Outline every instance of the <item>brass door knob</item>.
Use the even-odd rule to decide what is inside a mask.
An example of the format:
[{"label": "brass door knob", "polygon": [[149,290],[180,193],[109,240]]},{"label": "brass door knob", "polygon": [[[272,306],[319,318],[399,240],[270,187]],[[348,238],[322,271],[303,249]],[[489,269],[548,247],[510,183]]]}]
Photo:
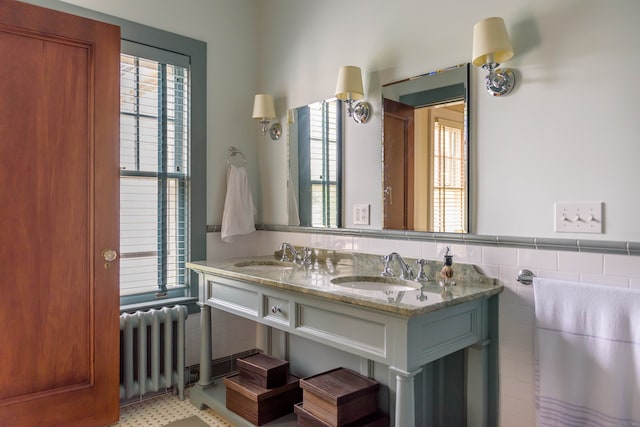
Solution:
[{"label": "brass door knob", "polygon": [[112,249],[107,248],[102,251],[102,255],[103,259],[107,262],[112,262],[116,260],[118,255],[116,251]]}]

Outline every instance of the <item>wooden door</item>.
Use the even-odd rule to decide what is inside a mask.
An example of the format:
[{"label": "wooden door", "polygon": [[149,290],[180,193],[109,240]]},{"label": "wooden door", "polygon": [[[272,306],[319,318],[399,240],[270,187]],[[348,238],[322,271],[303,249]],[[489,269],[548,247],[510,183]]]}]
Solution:
[{"label": "wooden door", "polygon": [[118,210],[119,206],[118,168],[119,160],[119,28],[11,0],[0,0],[0,281],[2,299],[0,311],[0,426],[100,426],[118,420],[119,320],[118,261],[106,263],[101,252],[106,249],[119,250]]},{"label": "wooden door", "polygon": [[384,98],[384,177],[384,229],[413,230],[414,207],[413,202],[414,170],[414,110],[412,106],[407,105]]}]

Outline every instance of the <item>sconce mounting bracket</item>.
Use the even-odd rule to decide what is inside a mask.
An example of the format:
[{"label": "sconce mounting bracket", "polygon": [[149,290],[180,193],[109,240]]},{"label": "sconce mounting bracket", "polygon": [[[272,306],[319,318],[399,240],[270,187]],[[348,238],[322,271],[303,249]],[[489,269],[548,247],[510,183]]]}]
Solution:
[{"label": "sconce mounting bracket", "polygon": [[282,127],[279,122],[278,124],[277,122],[272,124],[268,131],[272,140],[276,140],[280,139],[282,132]]},{"label": "sconce mounting bracket", "polygon": [[504,96],[510,93],[514,86],[515,82],[515,77],[513,71],[510,69],[505,68],[491,70],[490,72],[485,78],[487,91],[493,96]]},{"label": "sconce mounting bracket", "polygon": [[370,104],[366,102],[357,102],[353,108],[353,115],[354,121],[360,124],[366,123],[370,116]]}]

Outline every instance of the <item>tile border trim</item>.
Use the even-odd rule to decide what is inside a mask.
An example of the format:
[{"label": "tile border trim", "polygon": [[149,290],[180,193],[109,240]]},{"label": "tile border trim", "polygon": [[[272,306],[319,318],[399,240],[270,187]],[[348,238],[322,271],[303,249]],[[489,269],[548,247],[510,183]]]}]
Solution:
[{"label": "tile border trim", "polygon": [[[540,250],[550,250],[640,256],[640,242],[631,242],[599,240],[566,239],[511,236],[421,232],[398,230],[383,230],[319,228],[266,224],[256,225],[257,230],[341,236],[417,241],[471,245],[520,248]],[[207,225],[207,233],[221,231],[221,225]]]}]

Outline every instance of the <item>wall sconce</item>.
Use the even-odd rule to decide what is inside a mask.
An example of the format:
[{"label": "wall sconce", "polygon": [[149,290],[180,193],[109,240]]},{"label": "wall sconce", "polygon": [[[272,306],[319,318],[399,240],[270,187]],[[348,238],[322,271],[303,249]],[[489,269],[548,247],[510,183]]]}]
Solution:
[{"label": "wall sconce", "polygon": [[353,117],[354,121],[361,124],[368,120],[370,113],[370,105],[365,102],[359,102],[354,105],[354,101],[364,98],[364,94],[361,71],[360,67],[352,66],[341,66],[339,71],[335,97],[347,103],[347,112],[349,117]]},{"label": "wall sconce", "polygon": [[274,123],[269,126],[270,121],[276,118],[273,96],[266,94],[256,94],[254,100],[253,111],[252,118],[260,120],[263,134],[269,133],[272,140],[277,140],[281,137],[282,131],[281,125],[277,122]]},{"label": "wall sconce", "polygon": [[494,96],[501,96],[509,94],[515,83],[514,73],[509,69],[502,69],[496,68],[502,63],[513,57],[513,48],[503,19],[499,17],[490,17],[475,23],[473,33],[473,64],[488,71],[488,75],[485,78],[486,86],[489,93]]}]

